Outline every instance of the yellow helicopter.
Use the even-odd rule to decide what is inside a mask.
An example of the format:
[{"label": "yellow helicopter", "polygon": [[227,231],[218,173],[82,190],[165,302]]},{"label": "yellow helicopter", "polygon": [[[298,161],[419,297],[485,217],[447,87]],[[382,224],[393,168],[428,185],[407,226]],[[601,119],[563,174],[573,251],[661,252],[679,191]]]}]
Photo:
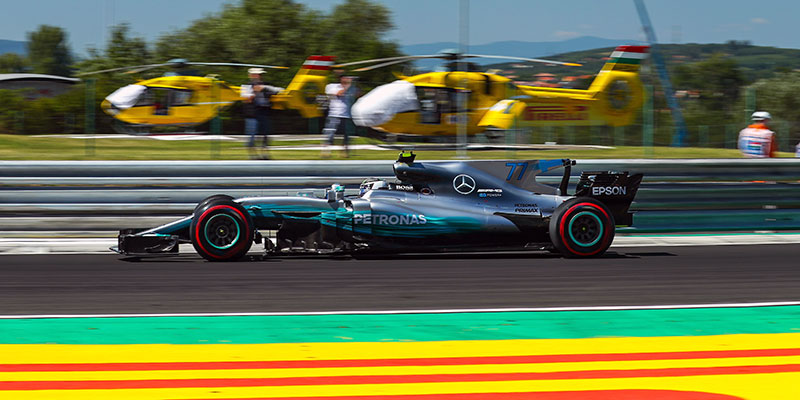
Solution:
[{"label": "yellow helicopter", "polygon": [[639,65],[647,54],[648,46],[619,46],[613,52],[589,88],[585,90],[515,85],[509,78],[492,73],[478,72],[474,65],[460,60],[470,58],[496,58],[575,66],[580,64],[514,57],[467,54],[448,52],[432,55],[396,57],[352,62],[334,66],[345,67],[368,63],[380,63],[354,70],[358,72],[423,58],[443,58],[449,61],[450,71],[425,73],[412,76],[397,75],[401,80],[377,87],[357,100],[351,110],[354,123],[391,133],[428,136],[451,136],[457,134],[460,118],[466,115],[466,130],[469,135],[489,131],[498,131],[527,126],[578,126],[599,125],[620,126],[630,124],[643,101],[643,88],[639,76]]},{"label": "yellow helicopter", "polygon": [[[193,76],[183,72],[177,73],[172,72],[160,77],[141,81],[120,88],[107,96],[101,104],[101,108],[108,114],[127,125],[117,127],[127,132],[138,132],[156,126],[180,126],[189,127],[203,123],[216,116],[220,109],[228,106],[241,99],[239,86],[233,86],[212,76]],[[182,59],[174,59],[164,63],[122,67],[84,73],[78,76],[126,70],[129,74],[154,68],[167,66],[182,70],[193,65],[213,66],[256,67],[262,68],[285,69],[288,67],[253,64],[192,62]]]},{"label": "yellow helicopter", "polygon": [[271,101],[273,109],[292,110],[297,110],[303,118],[314,118],[324,116],[319,106],[325,94],[325,88],[328,82],[329,74],[336,57],[330,56],[312,55],[306,59],[297,73],[285,89],[271,97]]}]

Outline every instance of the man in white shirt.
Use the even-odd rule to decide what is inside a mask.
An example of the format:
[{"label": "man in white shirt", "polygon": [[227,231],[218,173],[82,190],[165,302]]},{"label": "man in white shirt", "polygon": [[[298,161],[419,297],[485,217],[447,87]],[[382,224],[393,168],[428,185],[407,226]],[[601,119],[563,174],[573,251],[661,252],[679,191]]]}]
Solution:
[{"label": "man in white shirt", "polygon": [[[245,132],[248,137],[248,141],[247,145],[251,152],[251,158],[269,159],[269,155],[267,151],[268,147],[268,135],[271,129],[270,122],[270,114],[271,106],[270,97],[278,93],[284,89],[266,84],[262,80],[262,75],[266,72],[261,68],[250,68],[248,72],[250,83],[241,86],[240,94],[244,102],[243,107],[245,119]],[[255,153],[255,139],[258,134],[263,136],[262,143],[262,153],[259,157]]]},{"label": "man in white shirt", "polygon": [[331,83],[326,86],[325,92],[329,99],[328,110],[328,114],[323,132],[325,139],[322,155],[326,157],[330,155],[330,146],[333,145],[334,139],[337,134],[341,134],[343,138],[344,153],[345,157],[349,156],[348,142],[349,140],[349,134],[348,130],[352,128],[350,109],[356,97],[357,90],[353,82],[353,78],[342,74],[341,70],[336,72],[339,77],[339,83]]}]

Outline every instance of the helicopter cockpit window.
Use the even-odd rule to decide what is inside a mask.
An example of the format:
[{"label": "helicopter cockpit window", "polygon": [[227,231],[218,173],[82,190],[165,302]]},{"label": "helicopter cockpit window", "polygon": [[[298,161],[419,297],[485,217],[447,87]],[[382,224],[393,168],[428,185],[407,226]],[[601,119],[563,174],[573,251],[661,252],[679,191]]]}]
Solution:
[{"label": "helicopter cockpit window", "polygon": [[192,91],[179,89],[153,87],[149,87],[139,99],[136,106],[154,106],[153,115],[169,115],[169,108],[176,106],[183,106],[191,104]]},{"label": "helicopter cockpit window", "polygon": [[170,106],[176,106],[189,105],[190,103],[192,92],[188,90],[176,90],[171,90]]},{"label": "helicopter cockpit window", "polygon": [[154,111],[154,115],[168,115],[170,106],[169,101],[169,97],[170,89],[160,89],[153,89],[149,90],[153,93],[154,102],[153,100]]},{"label": "helicopter cockpit window", "polygon": [[154,100],[153,94],[151,90],[149,89],[145,89],[138,98],[135,105],[138,107],[139,106],[150,106],[153,104]]},{"label": "helicopter cockpit window", "polygon": [[420,104],[420,115],[421,123],[432,124],[437,124],[441,123],[441,117],[443,113],[454,113],[459,112],[458,92],[454,88],[436,87],[417,87],[417,94]]},{"label": "helicopter cockpit window", "polygon": [[439,100],[440,90],[436,88],[424,87],[419,89],[418,97],[420,102],[420,122],[424,124],[438,124],[441,122],[442,104]]},{"label": "helicopter cockpit window", "polygon": [[[470,90],[465,90],[459,93],[456,89],[452,89],[448,91],[450,101],[449,102],[450,106],[449,110],[444,112],[456,113],[460,112],[465,111],[463,105],[467,105],[468,109],[468,104],[470,100],[471,94]],[[463,100],[460,96],[464,96]]]}]

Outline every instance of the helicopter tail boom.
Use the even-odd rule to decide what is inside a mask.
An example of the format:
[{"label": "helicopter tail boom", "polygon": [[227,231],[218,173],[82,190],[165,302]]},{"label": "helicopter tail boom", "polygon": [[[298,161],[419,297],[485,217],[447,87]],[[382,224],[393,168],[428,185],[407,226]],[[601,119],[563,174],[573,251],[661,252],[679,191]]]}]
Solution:
[{"label": "helicopter tail boom", "polygon": [[319,105],[320,96],[324,96],[329,74],[335,60],[335,56],[322,56],[314,55],[308,57],[292,80],[284,91],[272,96],[273,107],[277,109],[297,109],[303,118],[308,118],[318,117],[322,116]]},{"label": "helicopter tail boom", "polygon": [[643,87],[639,77],[640,63],[647,57],[648,46],[618,46],[611,54],[608,60],[587,90],[526,86],[518,86],[522,93],[518,96],[498,102],[484,115],[478,125],[490,129],[505,130],[520,126],[583,126],[596,125],[623,126],[632,123],[637,110],[641,107],[643,100]]},{"label": "helicopter tail boom", "polygon": [[640,64],[647,56],[648,46],[618,46],[612,53],[600,72],[590,86],[588,90],[596,101],[596,112],[604,116],[607,125],[616,126],[628,125],[633,121],[635,111],[639,109],[643,102],[643,87],[639,76]]},{"label": "helicopter tail boom", "polygon": [[638,72],[642,61],[646,59],[649,46],[619,46],[613,51],[603,69],[604,70],[608,70],[630,72]]}]

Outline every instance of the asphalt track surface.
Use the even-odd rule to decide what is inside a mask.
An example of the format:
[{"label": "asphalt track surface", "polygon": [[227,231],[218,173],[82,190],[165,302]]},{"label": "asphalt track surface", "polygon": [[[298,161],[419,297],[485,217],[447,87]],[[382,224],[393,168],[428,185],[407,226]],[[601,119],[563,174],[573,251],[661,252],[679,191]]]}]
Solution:
[{"label": "asphalt track surface", "polygon": [[62,314],[177,313],[290,312],[369,310],[423,310],[497,308],[696,304],[783,301],[800,301],[800,244],[773,245],[612,248],[603,258],[583,260],[567,259],[544,253],[464,254],[401,256],[374,259],[287,257],[231,263],[209,263],[194,255],[136,261],[125,260],[113,255],[0,255],[0,315]]}]

